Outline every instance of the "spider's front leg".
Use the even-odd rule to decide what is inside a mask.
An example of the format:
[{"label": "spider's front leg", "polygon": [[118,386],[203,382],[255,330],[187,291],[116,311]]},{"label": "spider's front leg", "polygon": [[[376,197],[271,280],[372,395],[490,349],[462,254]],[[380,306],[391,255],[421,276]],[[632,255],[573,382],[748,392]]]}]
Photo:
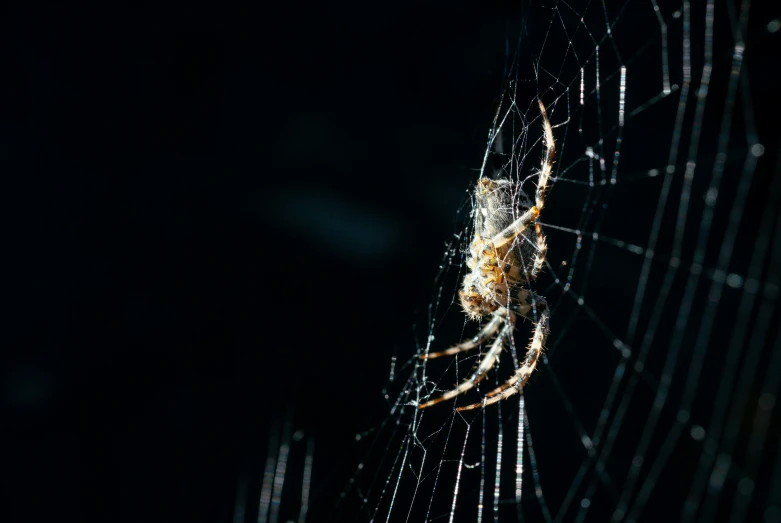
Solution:
[{"label": "spider's front leg", "polygon": [[[539,106],[543,122],[543,142],[545,146],[545,153],[539,174],[535,198],[535,204],[511,224],[493,237],[492,242],[493,247],[498,249],[511,242],[525,231],[529,226],[537,220],[545,203],[545,199],[556,151],[552,128],[544,105],[539,100]],[[544,241],[540,228],[536,227],[538,242],[538,249],[542,248],[544,254]]]},{"label": "spider's front leg", "polygon": [[540,212],[536,206],[533,206],[525,212],[516,220],[507,227],[492,238],[491,244],[494,249],[499,249],[511,242],[525,231],[529,225],[536,221],[539,216]]},{"label": "spider's front leg", "polygon": [[536,368],[544,347],[549,330],[549,324],[550,314],[545,300],[529,291],[529,296],[533,303],[532,310],[537,311],[539,315],[532,338],[526,352],[524,361],[512,376],[503,385],[488,393],[482,402],[477,403],[457,408],[459,412],[484,407],[503,400],[521,391]]}]

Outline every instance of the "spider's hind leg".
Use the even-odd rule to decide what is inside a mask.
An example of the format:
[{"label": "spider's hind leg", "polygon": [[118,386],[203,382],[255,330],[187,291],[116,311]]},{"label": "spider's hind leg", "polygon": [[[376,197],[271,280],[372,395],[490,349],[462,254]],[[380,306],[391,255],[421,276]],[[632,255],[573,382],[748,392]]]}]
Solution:
[{"label": "spider's hind leg", "polygon": [[526,319],[536,322],[542,311],[547,311],[548,307],[546,300],[532,291],[519,285],[518,287],[512,288],[509,303],[507,307],[508,309]]},{"label": "spider's hind leg", "polygon": [[504,320],[503,316],[495,314],[492,318],[473,338],[449,348],[443,351],[423,354],[419,357],[424,360],[453,355],[465,351],[474,349],[492,337],[495,333],[500,325]]},{"label": "spider's hind leg", "polygon": [[465,380],[455,388],[444,393],[440,396],[434,399],[419,405],[419,409],[423,409],[453,398],[471,389],[484,378],[488,371],[493,368],[500,353],[504,346],[505,339],[508,338],[512,330],[512,324],[508,322],[498,335],[474,372]]},{"label": "spider's hind leg", "polygon": [[[531,310],[537,312],[534,333],[527,349],[524,360],[514,374],[503,384],[486,395],[482,402],[477,403],[457,408],[458,411],[472,410],[496,403],[509,397],[521,391],[536,368],[544,347],[549,331],[549,324],[550,314],[547,304],[544,299],[531,292],[527,291],[534,306]],[[525,317],[529,318],[528,313]]]}]

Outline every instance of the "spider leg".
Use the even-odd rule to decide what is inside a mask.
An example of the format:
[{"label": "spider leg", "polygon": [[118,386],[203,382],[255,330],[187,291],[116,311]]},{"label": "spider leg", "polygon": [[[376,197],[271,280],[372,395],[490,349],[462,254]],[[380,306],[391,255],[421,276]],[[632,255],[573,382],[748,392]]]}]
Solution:
[{"label": "spider leg", "polygon": [[542,268],[545,262],[545,257],[547,249],[546,240],[542,232],[542,229],[539,223],[535,223],[536,241],[536,252],[531,274],[534,279]]},{"label": "spider leg", "polygon": [[[514,240],[518,236],[523,233],[530,224],[537,220],[544,205],[546,192],[552,169],[555,153],[555,144],[551,125],[544,106],[540,100],[539,105],[543,121],[543,140],[546,150],[539,175],[535,197],[535,204],[511,224],[492,238],[492,244],[495,250]],[[538,227],[538,248],[544,244],[544,239],[540,244],[541,231]]]},{"label": "spider leg", "polygon": [[516,220],[503,230],[494,236],[491,240],[491,244],[495,249],[499,249],[512,241],[518,236],[522,234],[530,224],[534,222],[539,216],[540,212],[537,206],[533,206],[524,213]]},{"label": "spider leg", "polygon": [[552,170],[555,154],[555,142],[553,136],[553,131],[544,106],[540,100],[539,105],[543,121],[544,134],[543,139],[546,150],[539,176],[536,194],[536,207],[540,210],[544,207],[545,199],[545,193],[547,189],[548,183]]},{"label": "spider leg", "polygon": [[424,354],[420,354],[420,358],[424,360],[453,355],[463,351],[474,349],[494,335],[500,325],[504,321],[504,317],[495,314],[489,322],[471,339],[449,348],[443,351]]},{"label": "spider leg", "polygon": [[[538,222],[534,224],[536,239],[534,243],[534,259],[530,270],[524,274],[526,280],[535,279],[545,264],[547,249],[546,239],[541,226]],[[528,236],[523,234],[523,240],[531,244],[533,240]]]},{"label": "spider leg", "polygon": [[547,310],[547,303],[545,299],[527,288],[521,287],[512,290],[507,307],[510,311],[516,313],[529,320],[535,323],[537,322],[537,311]]},{"label": "spider leg", "polygon": [[477,368],[470,377],[465,380],[455,388],[430,401],[419,405],[419,409],[423,409],[453,398],[471,389],[480,381],[484,378],[487,372],[493,368],[500,353],[504,346],[504,339],[508,336],[512,329],[512,324],[507,323],[491,346],[489,350],[480,362]]},{"label": "spider leg", "polygon": [[[484,407],[503,400],[521,391],[536,368],[538,361],[543,349],[548,332],[550,316],[546,305],[541,311],[539,319],[536,324],[534,333],[526,352],[526,356],[523,362],[513,375],[502,385],[486,395],[483,401],[457,408],[459,412]],[[544,300],[536,298],[541,301],[540,305],[544,305]]]}]

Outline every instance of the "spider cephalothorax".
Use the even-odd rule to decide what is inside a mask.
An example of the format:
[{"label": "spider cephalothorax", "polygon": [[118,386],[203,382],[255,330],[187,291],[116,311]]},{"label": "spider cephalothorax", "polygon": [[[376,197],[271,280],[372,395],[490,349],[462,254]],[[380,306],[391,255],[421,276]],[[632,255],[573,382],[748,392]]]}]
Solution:
[{"label": "spider cephalothorax", "polygon": [[425,360],[473,349],[494,337],[494,340],[471,376],[455,388],[419,406],[424,408],[452,398],[474,387],[494,366],[505,343],[511,340],[517,317],[530,318],[535,324],[534,333],[523,362],[512,377],[501,386],[488,394],[482,402],[462,407],[457,410],[467,410],[494,403],[521,391],[537,364],[548,332],[549,313],[546,301],[526,287],[535,278],[545,262],[546,245],[541,226],[538,221],[544,202],[555,153],[552,128],[541,101],[539,105],[543,122],[543,141],[546,149],[539,175],[534,202],[522,192],[520,183],[506,179],[491,180],[482,177],[475,188],[473,213],[474,236],[469,248],[469,257],[466,264],[470,272],[465,275],[459,295],[462,307],[470,318],[478,321],[487,316],[492,317],[474,338],[441,352],[424,355]]}]

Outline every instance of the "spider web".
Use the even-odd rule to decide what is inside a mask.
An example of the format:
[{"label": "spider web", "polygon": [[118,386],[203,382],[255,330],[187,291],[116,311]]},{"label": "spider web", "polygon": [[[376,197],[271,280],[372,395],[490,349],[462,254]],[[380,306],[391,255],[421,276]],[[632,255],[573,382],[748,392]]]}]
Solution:
[{"label": "spider web", "polygon": [[762,53],[779,26],[744,0],[736,2],[558,2],[523,3],[515,21],[519,35],[508,39],[506,80],[488,136],[479,175],[512,177],[531,195],[542,151],[538,98],[547,107],[558,149],[550,190],[541,219],[549,246],[546,270],[531,286],[551,307],[551,331],[541,363],[523,394],[485,409],[459,413],[454,408],[474,402],[512,374],[523,355],[532,324],[519,321],[513,346],[503,353],[499,364],[473,392],[422,411],[415,406],[461,382],[483,352],[425,361],[419,355],[444,349],[474,335],[479,325],[466,321],[456,299],[471,230],[471,186],[458,213],[460,226],[446,246],[429,304],[416,327],[418,345],[394,354],[386,387],[383,421],[356,436],[362,457],[338,502],[339,521],[548,521],[740,521],[781,518],[781,472],[775,400],[781,378],[777,301],[781,272],[781,187],[775,137],[757,115],[770,108],[769,88],[757,86]]}]

